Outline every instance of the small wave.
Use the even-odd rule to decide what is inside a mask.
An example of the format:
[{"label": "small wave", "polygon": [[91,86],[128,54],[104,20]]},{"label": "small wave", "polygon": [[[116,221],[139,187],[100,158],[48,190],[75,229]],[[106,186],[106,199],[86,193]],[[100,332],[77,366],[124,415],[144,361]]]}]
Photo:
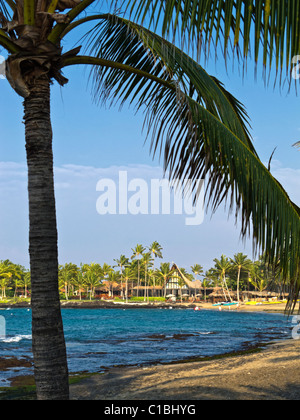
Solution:
[{"label": "small wave", "polygon": [[32,338],[32,336],[30,335],[16,335],[18,336],[10,337],[0,338],[0,341],[6,343],[17,343],[23,340],[31,340]]}]

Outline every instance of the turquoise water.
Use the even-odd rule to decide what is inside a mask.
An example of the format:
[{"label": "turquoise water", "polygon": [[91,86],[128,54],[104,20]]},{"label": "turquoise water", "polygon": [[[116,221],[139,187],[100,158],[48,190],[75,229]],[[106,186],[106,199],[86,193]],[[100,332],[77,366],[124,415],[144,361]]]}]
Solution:
[{"label": "turquoise water", "polygon": [[[62,311],[67,345],[69,368],[70,372],[100,372],[104,369],[116,365],[141,365],[182,360],[187,358],[211,356],[245,349],[258,344],[280,339],[291,338],[291,321],[280,314],[205,311],[158,309],[92,309],[66,309]],[[6,323],[6,337],[0,337],[0,358],[7,357],[12,357],[32,359],[31,350],[31,311],[26,309],[13,309],[0,312],[0,316],[4,316]],[[20,368],[0,373],[0,385],[4,386],[9,377],[30,373],[30,369]]]}]

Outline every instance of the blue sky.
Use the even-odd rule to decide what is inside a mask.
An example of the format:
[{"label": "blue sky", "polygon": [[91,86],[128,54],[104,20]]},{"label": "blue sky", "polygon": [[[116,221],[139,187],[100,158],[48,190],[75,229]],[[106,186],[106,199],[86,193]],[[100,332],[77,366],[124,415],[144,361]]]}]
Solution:
[{"label": "blue sky", "polygon": [[[135,115],[134,109],[123,108],[120,113],[117,107],[106,109],[93,103],[88,82],[88,71],[81,68],[67,68],[64,74],[71,80],[63,89],[55,83],[52,88],[52,119],[54,135],[54,154],[60,263],[71,262],[77,263],[97,261],[111,263],[122,254],[131,256],[131,250],[138,242],[147,245],[156,240],[163,246],[164,259],[187,268],[196,263],[201,263],[207,270],[213,263],[213,258],[218,257],[223,253],[229,257],[242,250],[251,256],[252,248],[251,238],[244,245],[239,239],[239,231],[222,207],[215,215],[207,214],[202,225],[195,227],[185,226],[183,216],[100,216],[96,211],[96,202],[99,195],[96,190],[97,181],[102,177],[115,178],[120,169],[127,170],[131,177],[140,177],[147,180],[162,177],[161,164],[157,157],[154,161],[149,154],[149,143],[144,144],[145,137],[142,133],[143,114]],[[300,204],[300,152],[292,148],[292,144],[300,140],[300,113],[299,100],[293,89],[289,94],[272,85],[266,88],[259,73],[256,81],[252,70],[243,78],[236,69],[225,71],[221,57],[217,64],[213,61],[206,67],[209,73],[220,79],[228,90],[244,104],[251,119],[254,144],[262,161],[267,162],[273,150],[277,147],[272,166],[273,174],[280,180],[296,203]],[[6,80],[0,80],[0,115],[1,129],[0,152],[0,224],[1,228],[0,247],[0,259],[9,259],[28,266],[28,221],[24,135],[22,100],[12,90]]]}]

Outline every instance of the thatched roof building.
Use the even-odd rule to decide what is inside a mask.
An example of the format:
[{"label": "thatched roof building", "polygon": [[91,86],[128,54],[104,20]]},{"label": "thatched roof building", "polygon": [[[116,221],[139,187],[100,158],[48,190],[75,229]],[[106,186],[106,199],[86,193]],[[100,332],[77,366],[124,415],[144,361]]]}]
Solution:
[{"label": "thatched roof building", "polygon": [[175,274],[173,278],[170,280],[175,279],[176,279],[176,275],[183,279],[188,289],[197,290],[203,290],[202,286],[202,282],[200,280],[196,280],[192,281],[187,278],[182,272],[178,266],[174,263],[173,262],[172,270],[174,270]]}]

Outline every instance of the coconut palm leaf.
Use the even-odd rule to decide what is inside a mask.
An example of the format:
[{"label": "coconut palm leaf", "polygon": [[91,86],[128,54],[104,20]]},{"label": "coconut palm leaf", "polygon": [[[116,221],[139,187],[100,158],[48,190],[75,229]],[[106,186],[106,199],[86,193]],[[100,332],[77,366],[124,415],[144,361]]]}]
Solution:
[{"label": "coconut palm leaf", "polygon": [[[89,53],[95,57],[112,62],[121,63],[148,73],[171,84],[176,88],[193,97],[215,115],[219,115],[221,120],[231,128],[248,146],[253,152],[254,150],[249,134],[248,117],[242,105],[228,92],[224,88],[218,80],[208,75],[203,68],[187,55],[167,41],[141,26],[122,18],[111,15],[98,16],[99,23],[88,33],[87,49],[89,47]],[[117,99],[122,103],[130,97],[131,103],[139,97],[137,106],[145,104],[149,85],[149,80],[140,81],[140,86],[136,85],[136,76],[116,68],[102,67],[97,66],[94,71],[96,92],[95,98],[107,100],[109,96],[113,101]],[[156,91],[152,91],[148,98],[153,95]]]},{"label": "coconut palm leaf", "polygon": [[[247,126],[245,121],[247,117],[241,105],[222,86],[217,80],[211,77],[194,61],[172,45],[145,28],[123,19],[106,15],[89,34],[88,46],[95,59],[110,61],[128,66],[127,72],[117,67],[94,67],[94,84],[96,97],[106,101],[135,102],[137,109],[145,107],[148,133],[152,133],[152,152],[163,151],[165,168],[169,170],[172,179],[190,179],[195,187],[198,179],[207,179],[206,196],[207,202],[215,209],[226,199],[230,200],[231,209],[236,205],[236,215],[242,215],[242,235],[245,236],[252,225],[254,242],[262,251],[266,251],[271,262],[279,259],[285,275],[292,279],[293,298],[297,297],[299,292],[300,218],[299,208],[291,201],[283,188],[258,158],[248,135]],[[130,68],[138,69],[157,78],[155,82],[151,79],[130,72]]]},{"label": "coconut palm leaf", "polygon": [[122,3],[127,4],[127,9],[134,18],[141,23],[146,22],[156,28],[160,25],[164,36],[173,36],[175,32],[182,41],[186,33],[189,40],[198,41],[198,51],[203,51],[208,54],[212,45],[216,48],[220,45],[225,55],[233,49],[238,55],[246,60],[249,55],[255,58],[256,62],[262,57],[264,66],[269,65],[270,69],[275,60],[277,71],[283,72],[284,66],[290,75],[292,57],[300,55],[300,4],[298,0],[238,0],[234,1],[222,0],[201,1],[193,0],[164,0],[160,1],[138,0],[126,0]]}]

